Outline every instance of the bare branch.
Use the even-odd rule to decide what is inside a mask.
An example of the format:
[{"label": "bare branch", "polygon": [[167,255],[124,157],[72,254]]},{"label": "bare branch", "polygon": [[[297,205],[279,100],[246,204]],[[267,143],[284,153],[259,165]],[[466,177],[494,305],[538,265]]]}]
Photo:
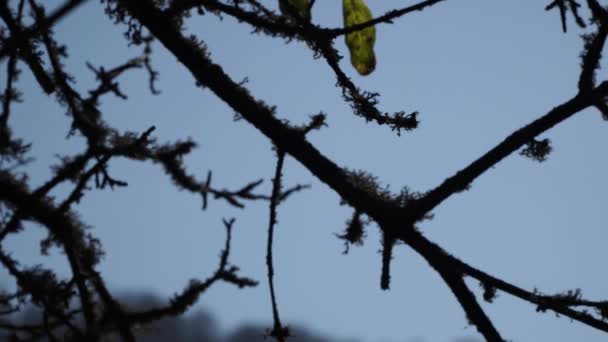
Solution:
[{"label": "bare branch", "polygon": [[279,342],[285,342],[290,335],[289,329],[281,323],[276,298],[274,284],[274,277],[273,256],[272,251],[274,239],[274,229],[277,222],[277,207],[280,201],[282,172],[285,155],[282,151],[277,151],[277,164],[275,168],[275,173],[273,181],[272,193],[269,208],[270,208],[267,241],[266,263],[268,280],[272,307],[273,319],[274,324],[268,335],[274,338]]}]

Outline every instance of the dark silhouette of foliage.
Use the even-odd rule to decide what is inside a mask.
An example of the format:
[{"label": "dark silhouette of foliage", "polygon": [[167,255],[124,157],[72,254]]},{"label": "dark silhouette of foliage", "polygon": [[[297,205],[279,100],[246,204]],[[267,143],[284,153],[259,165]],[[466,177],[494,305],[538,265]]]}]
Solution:
[{"label": "dark silhouette of foliage", "polygon": [[[166,341],[183,342],[260,342],[267,341],[268,337],[264,334],[265,326],[261,324],[244,323],[229,331],[220,331],[212,314],[204,310],[196,310],[186,315],[169,316],[142,326],[136,326],[135,329],[139,342],[162,342]],[[148,310],[154,307],[163,306],[163,299],[151,293],[123,293],[118,295],[118,299],[128,310]],[[355,339],[340,339],[324,335],[296,325],[293,329],[293,335],[289,340],[296,342],[329,342],[333,341],[352,342],[360,342]],[[42,312],[35,306],[28,306],[23,309],[17,317],[13,317],[13,324],[27,329],[32,324],[42,319]],[[108,341],[121,341],[120,337],[117,333],[109,336]],[[0,338],[9,338],[4,330],[0,334]],[[21,333],[26,336],[25,330]]]},{"label": "dark silhouette of foliage", "polygon": [[[35,339],[85,341],[100,341],[107,336],[134,342],[142,329],[162,319],[178,317],[192,307],[206,290],[218,283],[227,283],[242,288],[257,286],[256,281],[243,275],[229,260],[233,219],[222,220],[227,234],[216,270],[204,280],[194,279],[168,302],[145,308],[134,308],[117,298],[107,287],[97,268],[103,253],[102,246],[82,217],[77,214],[76,205],[88,192],[98,189],[129,186],[126,182],[113,176],[108,167],[109,161],[118,157],[160,165],[177,188],[200,195],[205,209],[211,196],[241,209],[250,201],[266,201],[269,205],[267,264],[274,325],[266,331],[269,338],[284,341],[298,335],[281,322],[273,281],[273,234],[280,204],[292,194],[307,187],[299,185],[283,190],[281,177],[285,158],[293,158],[339,195],[345,205],[352,207],[353,215],[348,219],[346,231],[338,236],[348,246],[364,242],[366,224],[375,222],[382,232],[381,289],[390,289],[390,262],[396,246],[407,245],[425,259],[452,291],[470,322],[487,341],[505,341],[501,333],[480,305],[478,299],[465,282],[465,278],[477,279],[484,291],[483,299],[490,302],[498,295],[509,295],[531,303],[540,312],[550,311],[608,333],[608,302],[586,300],[579,289],[557,294],[545,294],[535,289],[526,290],[477,268],[451,254],[424,236],[417,226],[420,222],[431,218],[431,211],[448,198],[469,188],[478,177],[515,151],[541,163],[552,150],[549,139],[538,140],[541,134],[587,108],[595,107],[608,119],[608,80],[599,79],[597,72],[608,35],[608,10],[596,0],[554,0],[545,7],[547,11],[558,9],[563,31],[570,16],[581,27],[592,27],[592,33],[583,35],[584,45],[577,93],[542,116],[517,130],[477,159],[427,192],[415,193],[406,188],[396,194],[379,185],[380,181],[369,172],[346,170],[324,155],[307,138],[308,132],[325,127],[325,114],[313,115],[308,124],[297,126],[275,117],[275,107],[254,96],[243,82],[236,82],[210,54],[203,40],[184,34],[183,23],[188,16],[214,14],[231,17],[252,28],[254,32],[279,39],[303,41],[333,71],[344,100],[350,105],[353,114],[375,124],[385,125],[398,134],[417,129],[419,112],[382,112],[378,93],[361,89],[338,64],[341,58],[334,46],[336,39],[374,31],[372,26],[392,23],[416,11],[427,10],[449,0],[426,0],[347,27],[328,28],[317,25],[311,15],[316,1],[308,1],[308,8],[297,8],[286,0],[278,0],[283,14],[256,0],[101,0],[108,18],[125,29],[124,37],[130,44],[141,47],[142,55],[110,68],[87,64],[98,80],[96,88],[85,94],[75,88],[72,76],[63,63],[70,49],[54,38],[53,26],[86,1],[69,0],[49,13],[41,0],[0,1],[0,56],[5,80],[0,117],[0,262],[18,285],[14,293],[3,292],[0,297],[1,315],[8,316],[20,311],[28,304],[40,310],[33,322],[21,325],[2,319],[0,325],[15,341]],[[100,98],[110,95],[126,99],[118,81],[121,76],[135,68],[147,72],[150,93],[160,94],[155,85],[159,73],[153,68],[151,42],[158,41],[188,70],[198,85],[208,89],[273,143],[278,157],[270,195],[258,192],[261,180],[248,180],[234,191],[212,185],[212,172],[203,181],[190,173],[182,159],[197,145],[192,140],[157,143],[153,126],[143,132],[122,132],[107,123],[99,107]],[[16,171],[16,166],[28,163],[28,137],[15,137],[10,125],[11,105],[23,98],[17,87],[21,68],[28,68],[44,92],[58,100],[71,120],[71,135],[83,136],[85,145],[80,153],[63,157],[50,179],[41,186],[32,188],[26,175]],[[42,252],[56,246],[64,252],[71,271],[71,277],[62,280],[53,270],[40,266],[25,267],[2,249],[1,243],[7,236],[20,233],[28,220],[46,227],[47,236],[41,244]],[[72,183],[68,197],[60,200],[49,195],[58,186]],[[240,331],[228,340],[249,340],[258,333],[256,329]],[[582,18],[579,9],[584,6],[592,15],[587,21]]]}]

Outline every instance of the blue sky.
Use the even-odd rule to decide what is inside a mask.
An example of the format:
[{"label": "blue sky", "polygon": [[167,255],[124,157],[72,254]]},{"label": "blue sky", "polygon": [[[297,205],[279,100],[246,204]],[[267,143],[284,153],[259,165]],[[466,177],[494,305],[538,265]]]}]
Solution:
[{"label": "blue sky", "polygon": [[[277,107],[277,115],[300,124],[319,111],[327,112],[329,127],[308,136],[322,152],[340,165],[371,172],[397,192],[403,185],[424,192],[487,151],[511,132],[575,95],[582,43],[573,21],[567,34],[562,33],[558,13],[544,11],[545,1],[449,1],[377,28],[377,70],[368,77],[358,76],[345,57],[340,65],[362,89],[381,92],[380,109],[387,112],[420,110],[421,128],[401,136],[352,115],[329,67],[303,44],[251,34],[251,28],[226,17],[221,20],[211,14],[188,21],[187,31],[198,35],[208,46],[212,57],[234,79],[246,79],[253,95]],[[435,218],[419,225],[425,235],[469,263],[524,288],[553,293],[580,287],[588,299],[607,299],[608,278],[600,267],[608,255],[605,245],[608,238],[604,213],[608,190],[605,150],[608,125],[595,110],[587,110],[543,135],[553,141],[554,152],[541,165],[518,155],[509,157],[475,181],[471,190],[451,197],[434,211]],[[350,211],[333,192],[292,159],[287,158],[284,184],[310,183],[311,189],[296,195],[280,208],[275,247],[276,289],[283,322],[300,324],[339,337],[356,337],[366,341],[449,341],[455,337],[478,336],[449,290],[421,258],[403,245],[396,250],[390,292],[379,289],[380,261],[378,228],[370,227],[365,244],[342,256],[343,245],[333,235],[343,230]],[[113,175],[129,182],[129,188],[91,192],[77,208],[107,251],[100,270],[115,291],[155,291],[168,297],[183,288],[191,277],[204,278],[214,270],[224,237],[222,217],[236,217],[231,261],[242,269],[240,273],[262,281],[256,289],[240,290],[220,283],[203,296],[199,305],[213,312],[224,329],[246,322],[271,322],[264,258],[268,208],[266,203],[250,203],[243,211],[212,200],[207,211],[202,211],[199,197],[176,190],[158,166],[117,159],[110,164]],[[234,122],[231,110],[208,90],[195,87],[194,79],[157,43],[152,63],[160,72],[161,96],[150,96],[145,73],[137,70],[125,76],[120,83],[129,101],[105,97],[101,105],[106,121],[123,130],[143,131],[153,124],[159,142],[193,138],[200,147],[185,159],[189,170],[202,179],[211,168],[217,186],[234,189],[254,179],[265,178],[263,190],[269,193],[275,158],[268,140],[244,121]],[[111,25],[98,1],[90,1],[57,25],[57,37],[70,47],[68,65],[82,93],[93,88],[95,79],[84,63],[113,67],[141,53],[138,47],[128,47],[122,36],[123,28]],[[70,123],[54,99],[44,97],[26,69],[20,83],[26,102],[16,106],[10,122],[16,134],[32,141],[35,160],[26,167],[34,187],[49,177],[57,154],[72,154],[85,148],[81,138],[65,139]],[[606,339],[603,333],[552,314],[537,314],[534,307],[501,293],[495,303],[483,305],[505,338],[515,341],[598,341]],[[9,239],[4,246],[27,265],[44,263],[67,275],[68,267],[58,251],[49,258],[39,256],[37,240],[44,236],[41,227],[31,224],[23,235]],[[341,26],[341,1],[317,1],[312,21],[331,27]],[[411,1],[369,1],[373,14],[415,3]],[[335,45],[347,57],[342,38]],[[60,199],[65,187],[54,194]],[[479,294],[477,283],[468,282]]]}]

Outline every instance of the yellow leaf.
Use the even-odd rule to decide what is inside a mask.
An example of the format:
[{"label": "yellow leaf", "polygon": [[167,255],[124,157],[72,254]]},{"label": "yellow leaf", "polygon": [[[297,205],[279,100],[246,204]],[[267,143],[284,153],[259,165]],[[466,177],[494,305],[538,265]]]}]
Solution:
[{"label": "yellow leaf", "polygon": [[[284,0],[287,2],[296,9],[299,15],[304,19],[310,20],[310,14],[308,10],[309,2],[308,0]],[[279,0],[279,7],[282,13],[289,16],[289,12],[287,8],[288,7],[283,4],[283,1]]]},{"label": "yellow leaf", "polygon": [[[350,52],[351,65],[362,75],[367,75],[374,71],[376,64],[376,60],[374,51],[375,37],[375,26],[370,26],[363,29],[352,32],[345,35],[346,44]],[[363,0],[343,0],[343,6],[344,26],[345,28],[366,22],[373,19],[371,12]]]}]

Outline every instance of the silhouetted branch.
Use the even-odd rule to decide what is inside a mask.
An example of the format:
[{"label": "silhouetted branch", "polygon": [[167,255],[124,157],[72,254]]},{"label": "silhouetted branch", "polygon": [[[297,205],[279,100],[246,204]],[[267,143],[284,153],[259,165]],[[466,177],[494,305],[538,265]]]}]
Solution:
[{"label": "silhouetted branch", "polygon": [[98,272],[94,272],[92,279],[92,283],[104,304],[106,312],[105,315],[110,317],[109,320],[115,321],[118,327],[118,330],[124,341],[131,342],[135,342],[136,339],[132,331],[132,327],[126,312],[122,308],[120,304],[115,300],[106,286],[101,276]]},{"label": "silhouetted branch", "polygon": [[[219,11],[251,25],[255,28],[273,36],[280,36],[290,39],[298,38],[307,42],[314,52],[322,55],[336,75],[338,86],[342,88],[344,98],[351,106],[355,115],[363,117],[368,121],[373,121],[380,125],[388,125],[399,134],[401,130],[413,130],[418,126],[417,111],[407,114],[403,111],[390,114],[381,112],[377,108],[379,93],[363,91],[358,88],[342,70],[339,65],[340,57],[333,46],[334,37],[330,36],[331,31],[319,27],[305,20],[296,21],[296,25],[286,22],[283,17],[277,17],[268,15],[260,16],[257,11],[248,11],[236,6],[227,5],[215,0],[194,0],[183,3],[179,2],[177,6],[179,10],[171,7],[163,12],[171,14],[182,12],[184,8],[190,8],[196,4],[214,11]],[[413,10],[406,10],[403,14],[411,12]],[[432,2],[437,2],[445,0],[435,0]]]},{"label": "silhouetted branch", "polygon": [[218,281],[222,281],[236,285],[240,288],[257,286],[257,281],[245,277],[241,277],[236,274],[239,268],[229,265],[228,260],[230,248],[232,228],[235,221],[231,220],[223,220],[224,227],[226,228],[227,234],[224,248],[220,256],[220,262],[218,268],[212,276],[203,281],[192,279],[185,289],[181,293],[174,296],[169,305],[163,307],[151,309],[141,312],[131,313],[127,316],[130,323],[145,323],[161,319],[166,316],[173,316],[180,315],[197,302],[200,296],[210,287]]},{"label": "silhouetted branch", "polygon": [[[43,64],[40,57],[40,53],[35,46],[28,40],[24,40],[17,37],[25,37],[21,23],[16,20],[11,13],[7,1],[0,2],[0,16],[4,21],[11,32],[11,38],[16,39],[14,43],[17,49],[19,57],[22,58],[29,67],[36,79],[44,91],[48,94],[52,93],[54,90],[54,86],[53,82],[44,69]],[[10,45],[10,42],[3,42],[3,49],[0,56],[9,56],[12,52],[7,51],[6,45]]]},{"label": "silhouetted branch", "polygon": [[[13,101],[19,101],[19,94],[17,90],[13,88],[13,83],[16,79],[19,72],[16,66],[17,58],[14,52],[9,56],[9,60],[7,64],[6,83],[4,94],[0,96],[0,102],[2,102],[2,111],[0,115],[0,130],[4,131],[8,130],[8,120],[10,113],[10,106]],[[24,4],[24,0],[21,0],[18,6],[17,21],[21,20]],[[6,12],[6,5],[0,5],[0,14]],[[8,17],[11,18],[10,13],[8,13]],[[4,142],[0,141],[1,146]]]},{"label": "silhouetted branch", "polygon": [[381,16],[366,22],[345,28],[325,29],[326,33],[332,38],[333,38],[363,29],[367,27],[374,26],[381,23],[385,23],[392,24],[394,19],[396,19],[410,13],[417,11],[420,11],[447,0],[425,0],[427,1],[422,1],[416,4],[399,9],[392,10]]},{"label": "silhouetted branch", "polygon": [[288,327],[281,324],[274,286],[274,278],[273,255],[272,251],[274,238],[274,229],[277,222],[277,208],[279,204],[282,186],[281,182],[282,172],[285,154],[279,150],[277,153],[277,162],[274,176],[269,208],[269,222],[268,227],[266,259],[267,272],[273,317],[273,327],[268,334],[270,336],[281,342],[286,341],[290,335]]},{"label": "silhouetted branch", "polygon": [[411,205],[402,210],[404,219],[411,222],[417,221],[454,193],[467,189],[474,180],[486,171],[542,133],[586,108],[595,104],[594,103],[608,94],[608,82],[604,82],[596,88],[588,92],[578,94],[571,99],[556,107],[540,118],[517,130],[500,143],[466,167],[444,181],[438,186],[430,191],[419,200],[413,201]]},{"label": "silhouetted branch", "polygon": [[595,22],[598,23],[598,29],[596,33],[585,35],[582,36],[585,44],[582,56],[582,69],[578,84],[580,92],[591,91],[595,85],[595,71],[599,68],[602,50],[605,45],[608,34],[608,12],[600,6],[594,1],[590,0],[589,2],[592,9],[598,7],[591,11],[594,14]]},{"label": "silhouetted branch", "polygon": [[[210,195],[238,208],[244,207],[244,201],[269,200],[269,218],[266,260],[274,325],[268,334],[283,342],[289,335],[289,330],[280,321],[274,286],[273,245],[278,206],[292,194],[309,186],[297,185],[283,191],[281,181],[284,159],[288,153],[340,196],[354,211],[341,238],[347,244],[360,244],[365,234],[364,226],[372,220],[380,227],[383,239],[381,289],[389,289],[391,275],[390,264],[396,243],[404,242],[427,260],[453,292],[469,320],[488,341],[504,341],[465,282],[464,277],[474,278],[482,284],[484,299],[491,301],[499,290],[533,304],[539,312],[550,310],[608,333],[608,302],[583,299],[579,289],[547,296],[536,290],[528,291],[479,270],[451,255],[421,234],[415,225],[453,194],[468,189],[475,179],[516,151],[539,161],[544,160],[551,149],[549,139],[539,140],[538,136],[584,109],[594,106],[608,119],[608,81],[595,82],[595,75],[601,64],[601,54],[608,38],[608,11],[595,0],[587,0],[596,32],[586,35],[577,94],[534,121],[516,131],[476,160],[425,194],[413,193],[406,188],[394,195],[368,172],[341,168],[315,148],[306,138],[306,134],[325,125],[325,113],[315,114],[307,124],[296,127],[275,116],[275,108],[254,97],[242,82],[234,82],[210,56],[204,43],[195,36],[185,36],[183,28],[187,11],[197,8],[199,12],[230,16],[269,36],[304,41],[317,57],[323,57],[335,74],[344,99],[356,115],[398,131],[414,129],[418,125],[417,112],[382,113],[377,107],[379,94],[361,90],[340,67],[340,57],[334,46],[336,37],[382,23],[392,23],[396,18],[431,7],[446,0],[428,0],[386,13],[367,22],[344,28],[324,28],[314,24],[309,16],[301,14],[288,0],[280,0],[282,15],[278,15],[258,0],[227,1],[205,0],[155,1],[103,0],[106,12],[115,22],[127,24],[125,35],[129,42],[143,47],[142,55],[111,68],[86,64],[99,81],[86,97],[79,93],[65,65],[66,49],[55,40],[50,27],[85,1],[69,0],[48,16],[36,0],[27,0],[35,23],[25,28],[21,19],[25,1],[20,1],[15,16],[7,1],[0,2],[0,16],[7,29],[0,29],[1,45],[0,60],[8,57],[0,118],[0,161],[13,160],[23,164],[28,145],[13,137],[8,123],[12,102],[20,100],[15,85],[18,74],[17,62],[23,59],[47,94],[53,91],[73,121],[72,133],[77,132],[86,139],[86,148],[78,154],[62,157],[49,180],[33,191],[29,190],[25,177],[0,164],[0,243],[10,234],[20,232],[25,221],[33,220],[47,228],[48,234],[41,244],[43,254],[52,246],[59,246],[66,255],[72,274],[70,280],[58,280],[54,272],[39,267],[23,268],[0,248],[0,262],[17,282],[19,288],[14,296],[2,296],[2,302],[22,301],[25,296],[43,310],[41,323],[34,325],[17,325],[0,321],[0,327],[58,341],[57,327],[69,327],[71,339],[95,341],[117,331],[125,341],[135,341],[134,325],[182,314],[196,303],[209,287],[218,282],[230,283],[241,288],[258,285],[256,281],[238,275],[238,268],[229,263],[231,236],[234,219],[222,221],[228,235],[215,272],[205,280],[194,279],[166,305],[140,312],[126,311],[112,295],[95,267],[102,253],[98,240],[88,234],[73,209],[95,179],[96,188],[128,185],[109,173],[108,166],[115,157],[160,164],[177,188],[201,195],[205,209]],[[188,172],[182,158],[197,146],[192,139],[159,145],[152,136],[154,126],[142,133],[120,132],[105,123],[98,105],[102,96],[113,94],[120,99],[128,99],[117,79],[130,69],[144,69],[148,74],[148,86],[154,95],[158,73],[150,64],[152,40],[157,40],[189,70],[198,84],[209,89],[270,140],[277,150],[278,158],[270,196],[256,193],[263,180],[254,180],[234,190],[211,186],[212,172],[202,181]],[[586,25],[578,13],[579,3],[574,0],[554,0],[545,9],[559,9],[564,32],[568,10],[581,28]],[[48,196],[58,185],[69,181],[75,183],[66,198],[58,204]],[[48,58],[50,71],[45,70],[42,56]],[[4,310],[8,313],[18,309],[17,305]],[[316,3],[308,1],[309,12]],[[69,310],[75,304],[81,307]]]},{"label": "silhouetted branch", "polygon": [[305,138],[299,131],[290,128],[274,116],[272,110],[252,97],[248,91],[228,77],[219,65],[213,63],[208,55],[196,45],[186,38],[172,25],[170,20],[148,0],[143,0],[136,5],[128,2],[121,2],[132,14],[136,18],[149,29],[162,44],[175,55],[178,59],[192,74],[199,83],[207,87],[265,135],[272,140],[277,147],[293,156],[304,165],[321,180],[328,184],[346,200],[356,207],[363,208],[373,217],[377,217],[384,210],[370,195],[350,184],[343,170],[324,156],[312,145]]},{"label": "silhouetted branch", "polygon": [[396,241],[396,239],[388,233],[384,231],[382,238],[382,258],[381,277],[380,286],[382,290],[390,290],[390,282],[391,274],[390,267],[393,256],[393,251]]},{"label": "silhouetted branch", "polygon": [[58,319],[61,324],[66,327],[77,336],[84,336],[83,332],[72,322],[73,316],[81,311],[65,312],[71,291],[71,285],[64,282],[58,282],[55,276],[51,271],[34,268],[30,270],[20,270],[16,261],[0,249],[0,262],[5,268],[16,280],[18,285],[25,292],[20,295],[27,295],[32,296],[32,303],[42,306],[46,312],[51,314]]},{"label": "silhouetted branch", "polygon": [[559,9],[563,33],[567,32],[567,27],[566,14],[569,10],[571,12],[574,18],[577,25],[582,28],[586,27],[584,20],[580,16],[578,12],[578,8],[580,7],[576,0],[555,0],[545,7],[545,11],[549,11],[555,8]]},{"label": "silhouetted branch", "polygon": [[[608,332],[608,323],[601,319],[595,318],[588,313],[571,309],[568,305],[564,305],[564,301],[558,300],[553,296],[540,296],[536,293],[525,290],[473,267],[448,253],[439,246],[426,238],[420,233],[414,230],[409,230],[400,234],[399,238],[401,239],[419,253],[444,277],[443,272],[458,272],[463,275],[469,276],[478,280],[486,287],[490,289],[497,289],[542,308],[542,310],[551,310],[557,313],[602,331]],[[592,307],[601,310],[605,307],[603,302],[580,301],[580,305],[593,303]]]},{"label": "silhouetted branch", "polygon": [[[343,175],[342,171],[321,155],[301,137],[299,137],[271,116],[271,111],[255,100],[236,83],[230,80],[217,65],[213,64],[206,55],[188,46],[187,41],[176,31],[168,28],[172,27],[163,21],[153,6],[133,8],[125,4],[130,10],[186,66],[200,83],[208,87],[274,142],[281,149],[291,154],[319,178],[327,183],[353,205],[367,213],[376,220],[389,221],[401,216],[391,214],[392,206],[373,201],[370,195],[337,179],[336,175]],[[403,209],[405,214],[405,222],[414,222],[421,218],[452,193],[466,189],[473,180],[505,157],[518,149],[538,135],[604,97],[608,89],[608,84],[604,83],[589,92],[577,94],[574,98],[557,107],[544,116],[512,134],[503,142],[466,168],[447,180],[441,185],[421,198],[413,201]],[[458,297],[466,311],[468,316],[488,340],[501,340],[499,336],[462,281],[450,276],[439,268],[439,272]],[[417,251],[429,255],[428,246]],[[430,250],[441,255],[442,250]],[[411,244],[410,239],[403,239],[406,243]],[[292,147],[297,140],[298,148]]]},{"label": "silhouetted branch", "polygon": [[29,193],[25,184],[19,181],[5,171],[0,171],[0,199],[21,210],[22,217],[34,219],[48,228],[50,233],[50,241],[55,241],[62,247],[67,256],[72,273],[78,289],[83,309],[84,316],[87,323],[87,331],[92,334],[92,338],[96,335],[94,305],[92,295],[87,285],[87,269],[91,269],[93,264],[98,263],[99,257],[95,239],[85,236],[83,229],[83,224],[79,222],[69,213],[59,211],[48,198],[40,198]]},{"label": "silhouetted branch", "polygon": [[191,151],[196,145],[190,141],[185,142],[179,142],[173,146],[167,145],[157,148],[148,156],[157,162],[161,163],[167,173],[179,188],[195,193],[199,193],[203,200],[203,209],[207,209],[208,199],[208,194],[213,195],[215,199],[223,199],[233,206],[244,209],[244,205],[238,200],[268,200],[267,196],[253,193],[254,190],[261,184],[263,180],[254,181],[249,183],[237,190],[216,189],[211,186],[212,172],[209,171],[205,182],[197,181],[194,176],[187,173],[183,164],[181,157]]},{"label": "silhouetted branch", "polygon": [[70,13],[87,0],[69,0],[59,7],[43,21],[37,21],[33,26],[16,33],[16,34],[12,36],[10,40],[3,42],[2,48],[0,51],[0,61],[11,54],[14,50],[19,48],[19,45],[26,41],[28,41],[43,31],[48,30],[62,18]]},{"label": "silhouetted branch", "polygon": [[467,286],[464,281],[462,275],[447,269],[439,270],[440,274],[452,291],[465,311],[468,319],[484,337],[486,341],[497,342],[502,342],[504,341],[490,319],[485,313],[477,301],[474,295]]}]

